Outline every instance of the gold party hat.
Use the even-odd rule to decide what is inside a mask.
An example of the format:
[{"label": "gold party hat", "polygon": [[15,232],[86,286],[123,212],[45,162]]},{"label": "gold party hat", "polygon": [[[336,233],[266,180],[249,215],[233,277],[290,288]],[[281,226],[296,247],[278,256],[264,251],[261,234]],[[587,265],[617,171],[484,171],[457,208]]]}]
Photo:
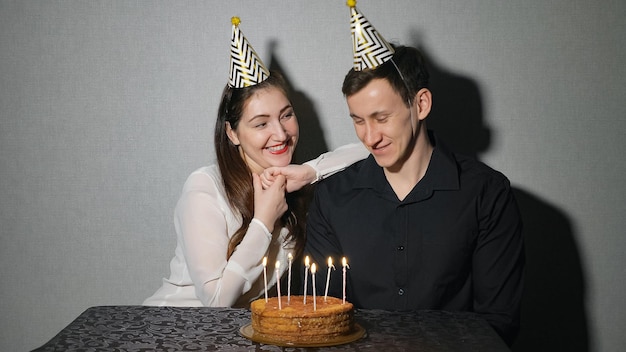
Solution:
[{"label": "gold party hat", "polygon": [[365,17],[360,13],[356,7],[356,0],[347,0],[347,4],[350,8],[351,14],[351,18],[350,25],[353,42],[354,62],[354,71],[361,71],[365,69],[374,69],[392,58],[394,51],[393,47],[381,36]]},{"label": "gold party hat", "polygon": [[270,73],[247,40],[239,28],[240,20],[238,17],[232,17],[231,21],[233,25],[232,30],[229,80],[228,85],[235,88],[242,88],[255,85],[263,81],[268,77]]}]

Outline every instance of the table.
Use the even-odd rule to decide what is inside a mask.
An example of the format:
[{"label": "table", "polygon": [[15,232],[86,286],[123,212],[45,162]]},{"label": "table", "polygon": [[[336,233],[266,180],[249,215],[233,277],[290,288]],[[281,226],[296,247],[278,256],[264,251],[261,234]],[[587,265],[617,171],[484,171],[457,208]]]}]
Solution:
[{"label": "table", "polygon": [[250,311],[246,309],[228,308],[157,307],[139,306],[96,306],[88,309],[84,312],[47,343],[34,351],[294,351],[315,350],[350,351],[510,351],[506,345],[486,322],[476,314],[467,312],[424,311],[396,312],[377,310],[356,310],[355,321],[367,330],[366,337],[345,345],[311,349],[284,347],[260,344],[249,340],[239,334],[240,327],[250,322]]}]

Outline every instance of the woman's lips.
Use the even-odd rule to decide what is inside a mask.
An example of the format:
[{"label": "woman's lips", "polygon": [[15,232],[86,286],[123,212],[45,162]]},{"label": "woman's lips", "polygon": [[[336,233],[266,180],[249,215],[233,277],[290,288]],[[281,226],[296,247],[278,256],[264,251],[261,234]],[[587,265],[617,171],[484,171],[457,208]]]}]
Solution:
[{"label": "woman's lips", "polygon": [[272,154],[273,154],[277,155],[282,154],[288,151],[288,147],[286,143],[276,146],[268,147],[266,149]]}]

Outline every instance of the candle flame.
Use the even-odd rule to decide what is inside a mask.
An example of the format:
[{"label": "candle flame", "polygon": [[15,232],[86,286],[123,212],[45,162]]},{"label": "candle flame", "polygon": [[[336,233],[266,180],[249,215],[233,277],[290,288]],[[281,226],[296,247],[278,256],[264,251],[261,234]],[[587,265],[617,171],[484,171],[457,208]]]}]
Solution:
[{"label": "candle flame", "polygon": [[308,267],[310,266],[310,263],[309,256],[306,256],[305,259],[305,266]]},{"label": "candle flame", "polygon": [[328,257],[328,265],[329,267],[333,266],[333,264],[332,257]]},{"label": "candle flame", "polygon": [[267,266],[267,257],[263,257],[263,259],[262,263],[264,267]]},{"label": "candle flame", "polygon": [[275,267],[277,270],[280,266],[280,261],[276,261]]},{"label": "candle flame", "polygon": [[311,273],[314,274],[316,273],[316,265],[314,262],[311,266]]},{"label": "candle flame", "polygon": [[347,265],[347,260],[344,256],[342,259],[342,266],[344,267],[348,267],[349,269],[348,263]]},{"label": "candle flame", "polygon": [[291,251],[289,254],[288,252],[288,259],[291,261],[293,258]]}]

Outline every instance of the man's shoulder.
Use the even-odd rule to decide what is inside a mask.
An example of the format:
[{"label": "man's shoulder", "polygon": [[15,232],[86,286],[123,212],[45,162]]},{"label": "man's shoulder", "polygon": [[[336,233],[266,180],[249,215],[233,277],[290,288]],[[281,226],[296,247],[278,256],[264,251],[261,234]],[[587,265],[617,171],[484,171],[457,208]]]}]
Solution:
[{"label": "man's shoulder", "polygon": [[334,189],[351,188],[361,173],[362,169],[366,162],[368,158],[358,161],[351,165],[345,169],[330,176],[319,182],[318,188]]},{"label": "man's shoulder", "polygon": [[472,180],[476,182],[492,184],[502,184],[508,187],[509,183],[508,178],[501,172],[493,168],[487,164],[473,157],[463,155],[455,154],[455,158],[459,169],[460,179],[462,180]]}]

